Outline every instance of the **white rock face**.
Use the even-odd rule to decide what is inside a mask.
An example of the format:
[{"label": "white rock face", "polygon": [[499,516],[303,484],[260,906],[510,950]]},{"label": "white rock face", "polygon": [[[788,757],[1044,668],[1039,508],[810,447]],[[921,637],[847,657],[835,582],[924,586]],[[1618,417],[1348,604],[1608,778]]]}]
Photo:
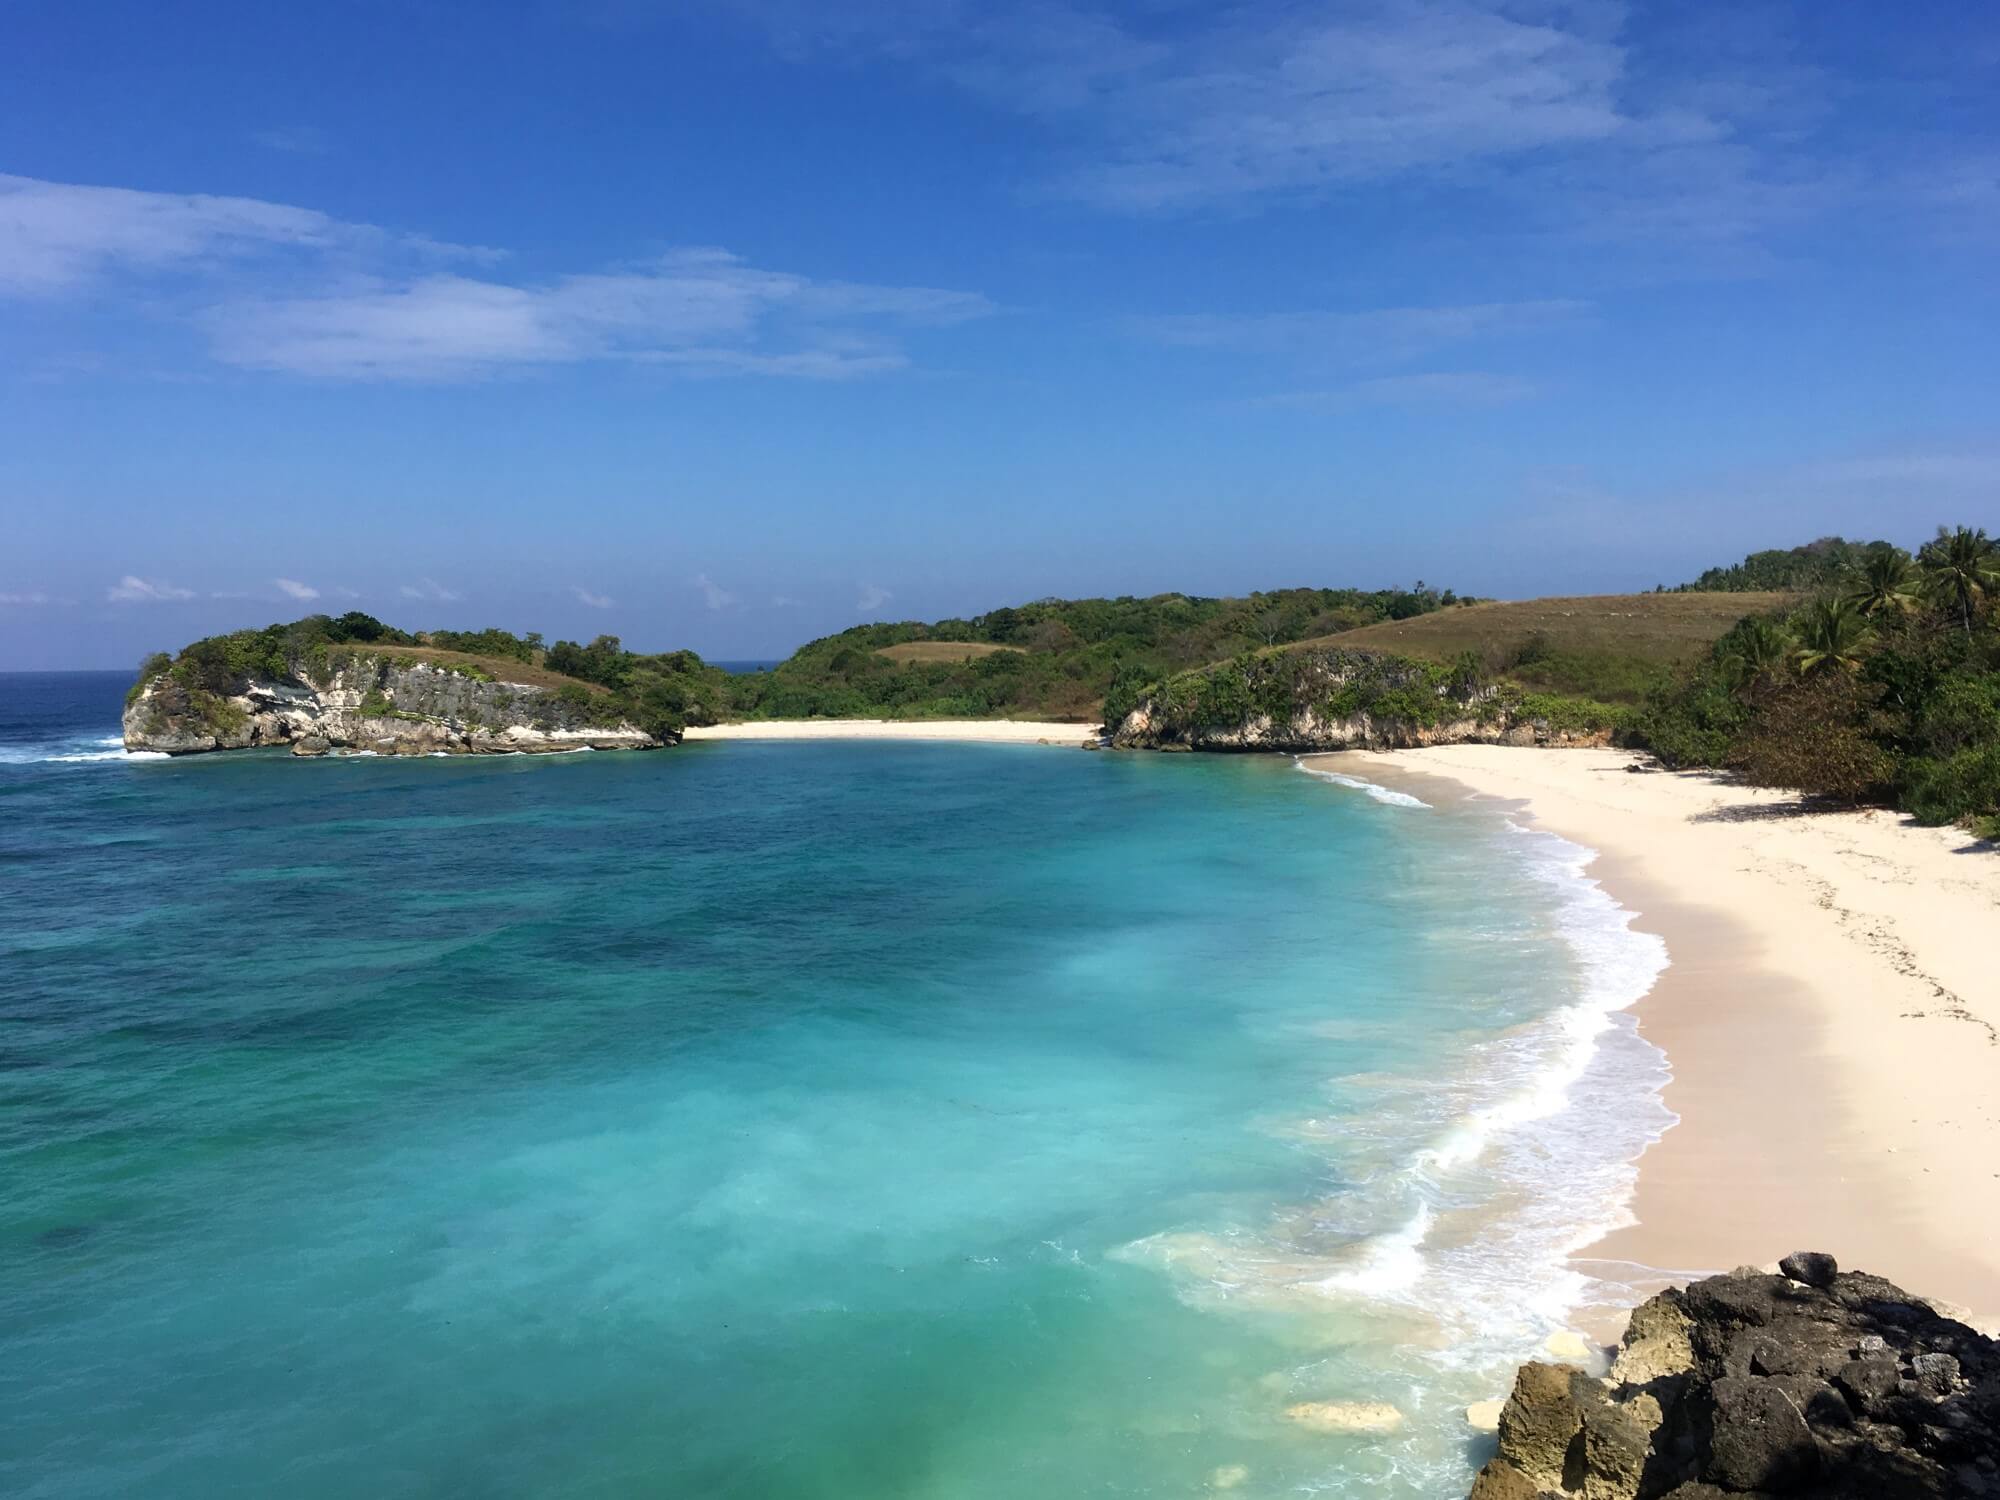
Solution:
[{"label": "white rock face", "polygon": [[251,679],[227,697],[192,693],[167,673],[147,680],[124,712],[123,737],[126,748],[177,755],[285,744],[300,756],[361,752],[398,755],[524,753],[656,748],[663,742],[627,721],[593,722],[591,712],[538,685],[488,680],[453,668],[398,656],[346,655],[322,682],[308,677],[303,667],[286,679]]}]

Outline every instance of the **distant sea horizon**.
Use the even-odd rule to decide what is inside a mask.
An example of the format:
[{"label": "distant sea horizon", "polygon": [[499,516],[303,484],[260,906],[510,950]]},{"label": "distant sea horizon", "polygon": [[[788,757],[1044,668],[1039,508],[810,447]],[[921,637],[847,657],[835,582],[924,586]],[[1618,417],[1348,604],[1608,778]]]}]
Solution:
[{"label": "distant sea horizon", "polygon": [[[1587,853],[1479,806],[1445,808],[1277,757],[1099,755],[1031,746],[705,743],[650,753],[305,762],[265,751],[172,760],[126,755],[116,737],[122,673],[9,674],[0,706],[0,1276],[0,1492],[30,1497],[390,1494],[922,1497],[1301,1493],[1422,1500],[1464,1491],[1478,1453],[1462,1417],[1598,1291],[1566,1256],[1628,1215],[1635,1156],[1664,1126],[1662,1060],[1625,1013],[1665,960],[1583,872]],[[1393,1431],[1329,1434],[1287,1412],[1321,1402],[1391,1405]]]}]

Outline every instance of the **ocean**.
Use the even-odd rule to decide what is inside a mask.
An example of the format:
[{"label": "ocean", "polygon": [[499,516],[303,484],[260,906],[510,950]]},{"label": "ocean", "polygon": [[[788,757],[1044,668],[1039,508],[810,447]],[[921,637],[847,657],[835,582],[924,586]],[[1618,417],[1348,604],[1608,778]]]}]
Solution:
[{"label": "ocean", "polygon": [[[1665,957],[1586,876],[1586,853],[1480,806],[1441,807],[1274,757],[1153,756],[988,745],[709,742],[656,753],[300,762],[267,751],[173,761],[125,756],[116,740],[123,674],[0,675],[0,1493],[20,1497],[808,1497],[817,1500],[1461,1495],[1487,1446],[1462,1417],[1596,1293],[1565,1255],[1625,1217],[1636,1155],[1666,1124],[1663,1062],[1626,1013]],[[1287,1413],[1305,1403],[1387,1403],[1392,1430],[1344,1433]]]}]

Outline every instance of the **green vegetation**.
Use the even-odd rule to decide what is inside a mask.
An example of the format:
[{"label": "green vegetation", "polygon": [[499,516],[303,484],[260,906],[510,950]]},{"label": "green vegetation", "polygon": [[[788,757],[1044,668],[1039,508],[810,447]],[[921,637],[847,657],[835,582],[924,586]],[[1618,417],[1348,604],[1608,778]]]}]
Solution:
[{"label": "green vegetation", "polygon": [[1708,569],[1693,582],[1678,586],[1677,592],[1725,592],[1738,593],[1763,591],[1810,592],[1846,586],[1863,573],[1871,559],[1887,554],[1896,554],[1901,551],[1888,541],[1854,542],[1832,535],[1792,549],[1772,549],[1751,554],[1738,564]]},{"label": "green vegetation", "polygon": [[1378,621],[1412,618],[1460,604],[1457,595],[1418,584],[1414,588],[1378,591],[1294,589],[1227,599],[1179,595],[1039,601],[966,619],[865,625],[810,643],[771,671],[731,682],[731,711],[747,718],[861,717],[928,718],[1034,717],[1089,722],[1121,717],[1145,686],[1170,674],[1248,650],[1349,630]]},{"label": "green vegetation", "polygon": [[1913,557],[1884,543],[1847,550],[1848,567],[1824,576],[1814,596],[1795,606],[1748,617],[1652,693],[1632,725],[1632,737],[1673,766],[1732,767],[1754,782],[1842,800],[1894,805],[1928,824],[1961,823],[2000,837],[2000,546],[1981,529],[1940,529]]}]

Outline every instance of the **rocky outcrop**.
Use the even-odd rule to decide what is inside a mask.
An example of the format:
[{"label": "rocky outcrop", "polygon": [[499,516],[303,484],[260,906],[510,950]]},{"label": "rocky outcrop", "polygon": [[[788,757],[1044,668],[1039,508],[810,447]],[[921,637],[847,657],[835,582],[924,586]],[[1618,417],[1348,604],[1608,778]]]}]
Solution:
[{"label": "rocky outcrop", "polygon": [[1349,749],[1404,749],[1440,744],[1487,743],[1527,746],[1602,746],[1612,740],[1612,710],[1571,701],[1539,698],[1474,682],[1462,669],[1362,652],[1324,649],[1253,656],[1174,678],[1156,686],[1110,730],[1116,748],[1172,750],[1309,752]]},{"label": "rocky outcrop", "polygon": [[2000,1495],[2000,1345],[1880,1277],[1839,1271],[1831,1256],[1803,1253],[1785,1258],[1777,1275],[1746,1269],[1661,1293],[1635,1310],[1607,1378],[1598,1379],[1575,1367],[1537,1362],[1522,1367],[1499,1420],[1499,1454],[1482,1468],[1470,1492],[1474,1500],[1722,1500],[1728,1496],[1812,1496],[1819,1500],[1921,1500]]},{"label": "rocky outcrop", "polygon": [[598,710],[587,692],[497,680],[483,671],[428,662],[414,656],[354,652],[337,658],[319,671],[297,662],[286,676],[247,677],[220,694],[190,687],[172,671],[157,672],[138,686],[125,709],[122,732],[127,750],[184,754],[285,744],[298,756],[363,752],[401,755],[559,752],[571,750],[657,748],[663,741],[632,724]]}]

